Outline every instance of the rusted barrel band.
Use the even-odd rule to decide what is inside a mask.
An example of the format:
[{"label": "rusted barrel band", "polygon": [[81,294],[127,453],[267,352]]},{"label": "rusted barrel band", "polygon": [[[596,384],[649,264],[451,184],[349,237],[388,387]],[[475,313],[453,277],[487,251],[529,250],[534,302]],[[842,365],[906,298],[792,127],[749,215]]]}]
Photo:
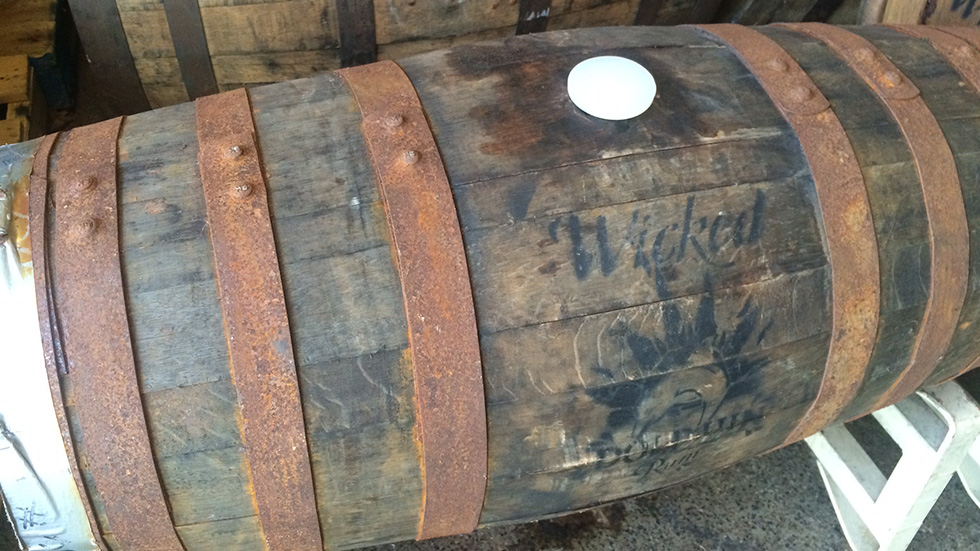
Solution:
[{"label": "rusted barrel band", "polygon": [[968,26],[934,26],[936,27],[931,27],[964,40],[970,44],[976,49],[980,49],[980,28]]},{"label": "rusted barrel band", "polygon": [[854,151],[840,122],[827,100],[794,59],[773,40],[754,30],[736,25],[724,24],[701,26],[729,44],[755,76],[796,132],[810,167],[822,216],[831,268],[832,296],[832,324],[830,344],[823,377],[816,399],[787,439],[787,443],[802,439],[818,431],[838,417],[860,388],[873,349],[878,323],[880,297],[878,251],[864,179]]},{"label": "rusted barrel band", "polygon": [[809,23],[785,25],[790,28],[817,38],[825,43],[874,90],[895,119],[907,141],[919,178],[925,204],[931,253],[931,275],[928,301],[909,363],[887,392],[883,394],[873,408],[878,409],[896,402],[913,392],[924,383],[948,348],[956,328],[966,295],[969,272],[969,234],[963,197],[953,154],[938,122],[920,95],[918,88],[881,52],[869,41],[851,32],[825,24]]},{"label": "rusted barrel band", "polygon": [[46,269],[51,279],[51,300],[56,317],[49,326],[61,331],[54,345],[56,360],[59,340],[64,358],[61,370],[70,383],[74,408],[83,443],[79,450],[103,505],[108,527],[123,549],[174,550],[183,549],[170,516],[151,449],[138,382],[126,308],[120,261],[116,164],[117,140],[123,119],[119,118],[70,131],[62,151],[53,188],[54,204],[58,206],[54,215]]},{"label": "rusted barrel band", "polygon": [[[967,27],[942,27],[901,25],[891,27],[909,35],[930,40],[931,44],[978,94],[980,94],[980,30]],[[950,378],[954,377],[980,366],[980,355],[966,367]]]},{"label": "rusted barrel band", "polygon": [[65,373],[65,362],[54,310],[48,272],[47,217],[49,161],[52,149],[58,138],[58,133],[44,136],[34,159],[30,180],[28,217],[29,231],[31,238],[32,260],[41,339],[48,382],[57,421],[65,449],[70,471],[87,520],[89,530],[98,548],[102,551],[106,551],[92,505],[86,493],[68,423],[59,373]]},{"label": "rusted barrel band", "polygon": [[956,35],[944,32],[938,29],[927,26],[915,25],[895,25],[889,27],[906,34],[915,37],[929,40],[933,48],[943,56],[946,60],[963,78],[974,90],[980,93],[980,51],[969,43]]},{"label": "rusted barrel band", "polygon": [[323,548],[315,498],[312,473],[288,319],[268,203],[266,184],[262,172],[249,99],[246,90],[237,90],[196,100],[196,116],[200,169],[215,264],[216,277],[230,358],[230,367],[241,411],[241,429],[261,529],[269,551],[313,550]]},{"label": "rusted barrel band", "polygon": [[409,78],[395,63],[388,61],[338,72],[346,79],[362,111],[362,125],[386,212],[403,293],[414,374],[418,431],[422,446],[423,502],[418,539],[470,532],[477,526],[484,502],[487,468],[487,433],[483,379],[471,287],[455,205],[446,173],[419,99]]}]

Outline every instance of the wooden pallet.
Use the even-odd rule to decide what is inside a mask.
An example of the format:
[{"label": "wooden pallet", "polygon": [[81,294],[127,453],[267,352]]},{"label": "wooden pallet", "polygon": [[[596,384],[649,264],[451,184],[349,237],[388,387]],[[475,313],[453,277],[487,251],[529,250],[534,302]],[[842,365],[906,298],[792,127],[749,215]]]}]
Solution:
[{"label": "wooden pallet", "polygon": [[15,1],[0,1],[0,55],[24,54],[31,57],[40,57],[54,50],[55,34],[55,13],[57,2],[53,0],[17,0]]},{"label": "wooden pallet", "polygon": [[29,64],[27,55],[0,56],[0,145],[24,141],[43,133],[44,109],[44,102],[35,81],[32,69]]},{"label": "wooden pallet", "polygon": [[47,105],[60,109],[70,108],[73,103],[75,74],[76,37],[65,0],[0,0],[0,56],[26,55],[33,69],[35,82],[39,91],[45,96]]}]

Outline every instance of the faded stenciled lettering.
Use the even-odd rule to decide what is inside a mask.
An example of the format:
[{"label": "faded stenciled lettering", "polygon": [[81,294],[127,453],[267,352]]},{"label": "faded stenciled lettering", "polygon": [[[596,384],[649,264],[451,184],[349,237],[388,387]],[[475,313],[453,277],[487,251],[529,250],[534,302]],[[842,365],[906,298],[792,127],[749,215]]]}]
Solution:
[{"label": "faded stenciled lettering", "polygon": [[[750,344],[760,345],[771,325],[763,319],[761,308],[748,296],[732,320],[722,320],[729,327],[721,327],[715,315],[715,299],[710,281],[705,279],[705,291],[692,315],[686,315],[673,301],[662,306],[662,331],[646,331],[642,334],[625,322],[614,324],[607,333],[612,345],[629,354],[641,370],[638,377],[626,381],[612,382],[612,373],[607,366],[595,365],[594,371],[611,382],[585,390],[588,397],[608,411],[605,424],[598,434],[588,435],[587,451],[603,469],[618,464],[627,464],[640,475],[667,470],[694,460],[692,453],[705,444],[727,436],[751,433],[761,429],[764,413],[770,405],[761,388],[761,372],[768,362],[766,355],[745,353]],[[694,356],[711,359],[698,366]]]},{"label": "faded stenciled lettering", "polygon": [[752,205],[744,211],[733,213],[720,212],[713,216],[695,216],[696,196],[688,196],[683,214],[672,220],[665,220],[634,210],[627,229],[622,235],[611,235],[609,221],[605,215],[598,216],[587,224],[576,213],[554,219],[548,227],[550,238],[556,243],[566,239],[570,243],[571,261],[576,276],[581,282],[597,274],[607,277],[623,265],[645,271],[648,276],[655,278],[657,293],[662,299],[671,296],[669,283],[678,277],[678,271],[685,260],[710,264],[724,269],[733,266],[732,254],[721,254],[723,250],[736,252],[746,246],[758,244],[763,234],[766,203],[766,194],[761,190],[757,190]]},{"label": "faded stenciled lettering", "polygon": [[950,11],[959,14],[963,20],[967,20],[974,16],[975,13],[980,12],[980,6],[977,0],[952,0]]}]

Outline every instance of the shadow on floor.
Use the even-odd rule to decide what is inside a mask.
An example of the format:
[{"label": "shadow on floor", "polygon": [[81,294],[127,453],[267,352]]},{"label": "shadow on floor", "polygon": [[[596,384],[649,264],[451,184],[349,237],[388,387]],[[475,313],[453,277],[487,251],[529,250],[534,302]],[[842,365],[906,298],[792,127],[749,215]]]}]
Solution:
[{"label": "shadow on floor", "polygon": [[[374,551],[448,551],[452,550],[511,551],[551,550],[755,551],[784,550],[844,551],[849,550],[811,454],[805,444],[799,443],[758,458],[751,459],[724,470],[668,489],[565,517],[526,524],[487,528],[472,534],[423,542],[410,542],[375,547]],[[980,549],[980,512],[954,476],[909,548],[913,551],[963,551]]]}]

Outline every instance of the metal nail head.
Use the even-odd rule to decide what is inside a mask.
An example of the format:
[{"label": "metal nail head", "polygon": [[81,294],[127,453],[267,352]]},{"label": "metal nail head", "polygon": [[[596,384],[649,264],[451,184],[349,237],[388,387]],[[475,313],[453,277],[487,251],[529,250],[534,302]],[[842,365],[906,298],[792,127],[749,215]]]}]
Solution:
[{"label": "metal nail head", "polygon": [[896,71],[887,71],[882,75],[886,82],[894,86],[901,85],[904,79],[901,74]]},{"label": "metal nail head", "polygon": [[76,184],[76,191],[79,193],[88,191],[92,190],[96,187],[98,183],[98,179],[94,175],[90,175],[90,176],[79,179]]},{"label": "metal nail head", "polygon": [[404,121],[404,116],[397,114],[393,114],[385,117],[383,123],[386,127],[390,128],[394,128],[400,126]]},{"label": "metal nail head", "polygon": [[88,218],[74,225],[72,230],[73,236],[77,239],[82,239],[90,237],[95,234],[98,228],[98,220],[95,218]]},{"label": "metal nail head", "polygon": [[233,193],[234,197],[239,199],[243,199],[248,197],[252,194],[253,190],[252,186],[248,184],[240,184],[234,188]]},{"label": "metal nail head", "polygon": [[799,86],[794,88],[790,91],[789,98],[792,102],[801,103],[808,101],[814,96],[813,90],[806,86]]},{"label": "metal nail head", "polygon": [[778,58],[773,58],[769,63],[769,67],[773,70],[780,73],[788,71],[789,66],[785,60]]}]

